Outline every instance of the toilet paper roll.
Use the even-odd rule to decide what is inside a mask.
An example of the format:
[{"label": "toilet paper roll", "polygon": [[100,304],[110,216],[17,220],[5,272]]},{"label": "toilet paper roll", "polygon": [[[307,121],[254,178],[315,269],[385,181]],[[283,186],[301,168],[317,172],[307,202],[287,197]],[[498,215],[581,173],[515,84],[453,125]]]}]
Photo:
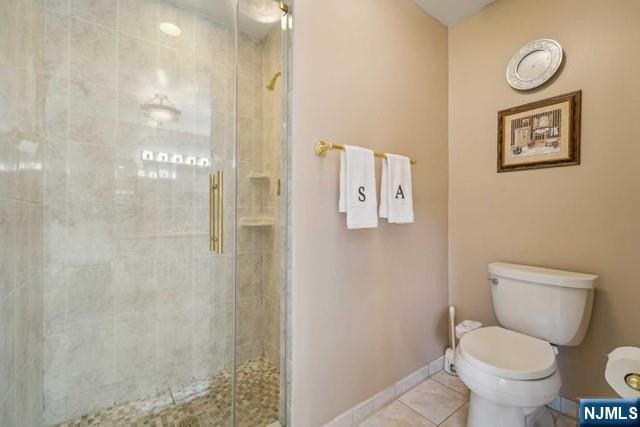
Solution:
[{"label": "toilet paper roll", "polygon": [[640,397],[640,390],[636,390],[627,384],[626,379],[629,374],[640,374],[640,348],[634,347],[619,347],[612,351],[608,356],[608,361],[606,366],[605,375],[606,380],[613,389],[623,398],[635,398]]}]

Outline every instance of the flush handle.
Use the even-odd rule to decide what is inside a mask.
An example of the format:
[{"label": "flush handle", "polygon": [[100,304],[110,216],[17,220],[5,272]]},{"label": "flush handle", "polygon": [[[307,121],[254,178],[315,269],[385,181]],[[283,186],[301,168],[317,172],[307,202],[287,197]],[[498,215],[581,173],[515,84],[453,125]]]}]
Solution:
[{"label": "flush handle", "polygon": [[496,278],[488,278],[489,282],[493,285],[497,285],[499,284],[499,280]]}]

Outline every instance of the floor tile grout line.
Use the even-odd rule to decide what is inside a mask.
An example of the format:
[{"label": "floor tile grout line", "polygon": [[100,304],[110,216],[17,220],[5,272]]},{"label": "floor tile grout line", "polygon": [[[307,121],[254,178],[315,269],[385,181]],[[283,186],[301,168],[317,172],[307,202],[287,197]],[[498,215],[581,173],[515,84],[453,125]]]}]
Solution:
[{"label": "floor tile grout line", "polygon": [[442,424],[449,418],[464,406],[467,402],[467,400],[466,400],[458,406],[448,417],[444,419],[441,423],[437,424],[439,426]]},{"label": "floor tile grout line", "polygon": [[438,424],[435,423],[431,420],[404,402],[399,399],[401,398],[399,398],[395,400],[400,403],[418,415],[422,418],[437,426]]},{"label": "floor tile grout line", "polygon": [[437,375],[437,373],[427,379],[432,379],[439,384],[444,386],[449,389],[461,395],[467,399],[468,401],[469,399],[469,397],[462,393],[441,382],[436,379],[435,380],[435,375]]},{"label": "floor tile grout line", "polygon": [[465,401],[464,403],[455,410],[446,418],[439,424],[437,425],[439,426],[443,425],[445,422],[459,411],[461,410],[463,406],[465,406],[468,402],[469,401]]},{"label": "floor tile grout line", "polygon": [[[410,390],[405,393],[396,399],[396,400],[432,423],[439,426],[443,423],[450,417],[454,414],[468,402],[469,402],[469,398],[466,396],[435,380],[433,381],[440,385],[441,385],[450,390],[456,393],[464,398],[464,401],[458,406],[439,424],[435,422],[429,418],[423,415],[419,412],[401,400],[401,397],[407,394]],[[433,378],[433,375],[414,387],[415,388]]]}]

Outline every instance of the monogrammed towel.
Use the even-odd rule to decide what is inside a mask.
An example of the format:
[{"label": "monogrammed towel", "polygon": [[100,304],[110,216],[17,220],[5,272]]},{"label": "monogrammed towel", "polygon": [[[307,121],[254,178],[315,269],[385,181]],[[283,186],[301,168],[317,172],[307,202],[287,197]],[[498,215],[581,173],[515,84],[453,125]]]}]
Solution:
[{"label": "monogrammed towel", "polygon": [[347,229],[372,228],[378,227],[377,206],[374,154],[372,150],[346,145],[340,156],[340,171],[339,212],[346,213]]},{"label": "monogrammed towel", "polygon": [[386,154],[387,158],[383,160],[382,165],[379,216],[387,219],[389,223],[405,224],[414,222],[414,216],[412,194],[412,184],[410,158],[393,154]]}]

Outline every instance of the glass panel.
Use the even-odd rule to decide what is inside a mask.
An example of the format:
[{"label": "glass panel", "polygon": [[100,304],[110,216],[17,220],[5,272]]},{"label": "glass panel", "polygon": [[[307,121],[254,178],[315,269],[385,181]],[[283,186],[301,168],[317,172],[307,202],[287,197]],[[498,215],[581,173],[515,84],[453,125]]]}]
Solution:
[{"label": "glass panel", "polygon": [[282,317],[284,241],[283,219],[286,194],[282,190],[284,160],[282,130],[283,80],[281,11],[278,2],[271,0],[239,0],[237,147],[237,217],[236,340],[236,418],[238,426],[268,426],[280,419],[281,395],[281,366],[284,354],[281,321]]},{"label": "glass panel", "polygon": [[[112,0],[46,1],[43,75],[46,134],[44,146],[45,175],[44,244],[45,425],[70,422],[86,425],[76,419],[86,415],[107,425],[123,425],[130,422],[178,425],[194,420],[207,425],[232,425],[234,332],[235,122],[236,0]],[[209,251],[209,175],[221,169],[225,172],[224,212],[225,251],[221,255]]]}]

